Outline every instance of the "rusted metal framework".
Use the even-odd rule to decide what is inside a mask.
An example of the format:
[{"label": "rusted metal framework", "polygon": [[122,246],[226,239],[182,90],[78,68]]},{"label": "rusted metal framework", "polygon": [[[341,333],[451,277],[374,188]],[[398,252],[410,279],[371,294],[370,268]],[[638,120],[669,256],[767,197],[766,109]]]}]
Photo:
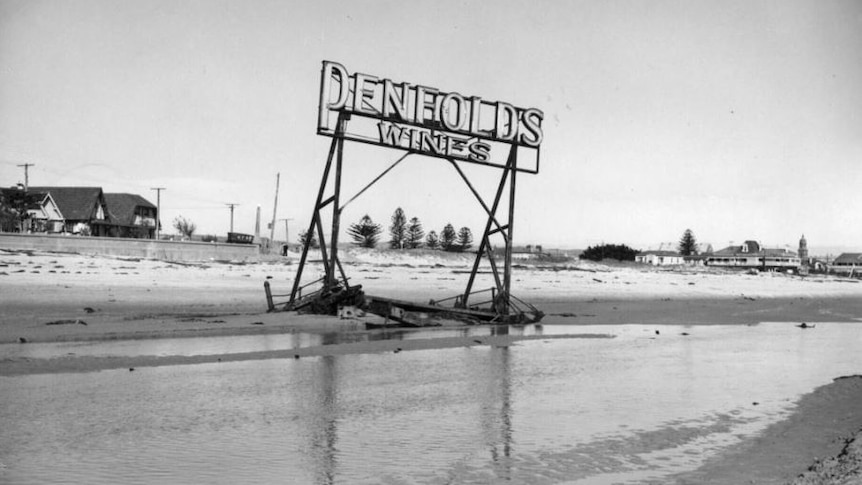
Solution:
[{"label": "rusted metal framework", "polygon": [[[451,302],[453,310],[469,310],[472,317],[481,317],[476,311],[488,313],[487,321],[504,322],[533,320],[538,311],[535,307],[512,296],[512,236],[514,221],[517,168],[517,147],[513,145],[510,149],[506,165],[503,169],[493,199],[490,204],[480,195],[456,160],[448,159],[458,174],[487,214],[487,219],[464,292],[451,298],[432,302],[430,306],[443,308]],[[307,306],[326,307],[330,302],[354,300],[361,286],[351,286],[338,256],[338,243],[341,213],[346,206],[378,181],[411,153],[407,152],[343,205],[341,203],[341,184],[344,138],[338,135],[344,131],[350,115],[342,112],[338,121],[337,133],[332,140],[307,234],[316,234],[319,241],[324,271],[324,277],[302,286],[301,281],[308,258],[311,237],[305,239],[295,280],[285,309],[299,309]],[[474,285],[483,259],[488,259],[495,287],[474,291]],[[490,239],[494,236],[501,236],[504,248],[503,267],[499,269]],[[331,207],[332,222],[329,244],[324,234],[321,213]],[[498,214],[508,187],[508,203],[502,221]],[[326,190],[331,179],[334,183],[330,194]],[[485,298],[474,302],[470,297]]]},{"label": "rusted metal framework", "polygon": [[[332,140],[310,223],[306,234],[311,235],[317,233],[325,275],[322,281],[318,280],[300,288],[301,280],[312,238],[306,237],[303,246],[301,258],[288,303],[286,309],[297,309],[303,304],[310,304],[315,300],[323,300],[350,288],[348,280],[337,254],[338,237],[340,230],[340,215],[343,208],[339,206],[343,160],[344,130],[349,117],[346,112],[339,115],[336,135]],[[332,217],[331,240],[328,250],[323,229],[321,212],[332,205]],[[333,166],[335,161],[334,180],[333,194],[325,199],[326,189]],[[301,289],[317,283],[322,283],[322,288],[302,296]]]},{"label": "rusted metal framework", "polygon": [[[332,138],[313,212],[306,235],[316,234],[319,241],[324,273],[324,277],[305,285],[301,284],[312,237],[306,237],[296,275],[288,301],[282,305],[285,310],[309,309],[321,313],[333,313],[336,305],[368,304],[372,306],[410,308],[416,311],[444,311],[483,321],[503,323],[537,321],[544,315],[534,307],[512,296],[512,251],[517,172],[538,173],[538,147],[541,141],[541,112],[534,109],[520,111],[504,103],[491,104],[509,117],[506,126],[509,134],[505,138],[495,134],[505,132],[498,112],[496,131],[484,131],[478,127],[479,110],[484,105],[475,96],[469,106],[471,119],[475,117],[476,125],[469,128],[452,125],[438,113],[443,125],[451,131],[472,136],[481,151],[491,150],[490,143],[509,147],[505,164],[443,154],[420,146],[392,146],[391,141],[383,144],[383,125],[393,120],[385,117],[386,107],[382,109],[383,116],[369,115],[367,106],[361,103],[373,101],[376,78],[363,75],[349,76],[344,67],[324,60],[318,133]],[[338,257],[338,244],[341,214],[344,208],[411,154],[429,155],[449,161],[485,211],[487,219],[464,292],[456,296],[427,304],[413,304],[380,297],[364,297],[360,285],[351,286]],[[347,140],[386,146],[404,151],[402,156],[343,205],[341,201],[341,182],[344,154],[344,144]],[[477,163],[503,170],[490,205],[479,193],[461,168],[460,163]],[[381,120],[380,141],[348,133],[347,126],[353,115],[366,122],[370,118]],[[482,258],[487,258],[495,287],[473,291]],[[518,147],[536,149],[536,163],[534,168],[518,167]],[[491,237],[501,237],[504,249],[502,271],[498,265],[491,242]],[[517,138],[512,128],[520,119],[532,132],[532,138]],[[459,117],[466,120],[467,106],[463,96],[451,94],[442,99],[461,104]],[[332,206],[330,239],[327,245],[321,215]],[[338,100],[332,101],[327,94],[331,84],[338,81]],[[269,310],[277,309],[270,288],[266,285]],[[417,110],[429,108],[422,95],[415,99]],[[437,130],[441,121],[426,122],[421,129]],[[328,124],[329,111],[339,114],[334,127]],[[488,293],[490,297],[480,302],[470,299]],[[405,103],[408,84],[404,84],[401,92]],[[347,102],[350,95],[357,98],[354,103]],[[347,86],[349,80],[356,84],[351,90]],[[506,193],[508,206],[504,208],[503,200]],[[384,95],[384,104],[393,101]],[[393,84],[386,80],[384,90]]]}]

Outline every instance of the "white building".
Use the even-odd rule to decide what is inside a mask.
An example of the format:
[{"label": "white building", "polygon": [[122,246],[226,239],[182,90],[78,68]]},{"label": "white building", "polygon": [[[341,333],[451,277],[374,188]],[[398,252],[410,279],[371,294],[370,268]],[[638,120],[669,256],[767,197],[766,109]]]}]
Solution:
[{"label": "white building", "polygon": [[684,257],[678,253],[671,251],[650,250],[640,253],[635,256],[635,262],[660,266],[679,265],[684,264]]}]

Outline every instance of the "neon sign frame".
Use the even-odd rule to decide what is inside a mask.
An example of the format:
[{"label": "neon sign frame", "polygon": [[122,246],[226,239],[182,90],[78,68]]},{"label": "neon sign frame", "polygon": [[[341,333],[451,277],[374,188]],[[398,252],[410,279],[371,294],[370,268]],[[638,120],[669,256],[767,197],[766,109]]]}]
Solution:
[{"label": "neon sign frame", "polygon": [[[361,287],[352,287],[337,256],[341,213],[346,206],[411,154],[419,154],[448,160],[476,198],[488,216],[465,291],[455,298],[454,308],[470,311],[478,309],[481,304],[468,304],[481,259],[488,258],[495,285],[491,290],[490,310],[497,323],[524,322],[529,310],[541,319],[540,311],[510,295],[512,279],[512,256],[516,176],[518,172],[538,173],[539,152],[544,135],[541,124],[545,114],[537,108],[522,109],[505,102],[487,102],[476,96],[466,97],[456,93],[446,93],[430,87],[395,82],[360,73],[350,74],[342,64],[323,60],[317,134],[332,138],[326,163],[307,234],[317,234],[324,268],[323,288],[308,297],[302,297],[301,281],[312,237],[306,238],[289,300],[284,307],[290,311],[312,304],[309,298],[325,301],[343,291]],[[341,204],[341,182],[344,144],[346,140],[371,144],[407,152],[352,198]],[[479,164],[500,168],[502,172],[492,203],[488,204],[474,187],[460,166],[462,162]],[[498,268],[490,241],[491,236],[502,236],[505,249],[502,276]],[[332,223],[328,248],[326,243],[321,213],[328,205],[332,205]],[[535,155],[535,164],[531,167],[519,166],[519,152],[527,150]],[[498,218],[497,213],[508,187],[508,219]],[[497,154],[505,148],[505,158]],[[331,195],[327,196],[331,178]]]},{"label": "neon sign frame", "polygon": [[[521,108],[502,101],[489,102],[477,96],[465,96],[455,92],[444,92],[436,88],[404,82],[398,82],[363,73],[351,73],[340,63],[325,60],[322,67],[317,134],[331,137],[340,136],[348,140],[405,150],[412,153],[504,168],[506,163],[508,147],[514,146],[534,152],[532,166],[518,166],[516,170],[529,173],[538,173],[540,148],[543,138],[542,122],[545,114],[537,108]],[[339,114],[349,114],[353,122],[350,130],[338,135],[335,120]]]}]

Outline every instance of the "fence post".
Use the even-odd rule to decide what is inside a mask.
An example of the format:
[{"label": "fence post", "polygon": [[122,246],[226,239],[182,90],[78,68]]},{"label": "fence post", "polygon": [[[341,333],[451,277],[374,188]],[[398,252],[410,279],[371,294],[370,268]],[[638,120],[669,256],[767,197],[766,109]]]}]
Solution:
[{"label": "fence post", "polygon": [[268,309],[268,312],[273,312],[275,309],[269,281],[265,281],[264,284],[265,291]]}]

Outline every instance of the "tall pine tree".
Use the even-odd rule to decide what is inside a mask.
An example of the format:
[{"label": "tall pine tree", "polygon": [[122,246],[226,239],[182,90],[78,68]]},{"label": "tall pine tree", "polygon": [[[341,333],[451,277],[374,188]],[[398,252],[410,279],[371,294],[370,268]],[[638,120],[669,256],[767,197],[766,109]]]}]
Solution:
[{"label": "tall pine tree", "polygon": [[355,243],[362,247],[370,248],[374,248],[378,242],[379,236],[382,231],[381,225],[374,223],[368,214],[362,217],[358,223],[351,224],[348,229],[348,233],[352,238]]},{"label": "tall pine tree", "polygon": [[390,233],[390,239],[389,244],[391,249],[403,249],[406,244],[407,231],[406,224],[406,217],[402,209],[398,207],[393,214],[391,218],[391,224],[389,229]]},{"label": "tall pine tree", "polygon": [[467,227],[462,227],[458,233],[456,244],[459,251],[466,251],[472,246],[473,238],[471,230]]},{"label": "tall pine tree", "polygon": [[412,217],[407,227],[406,246],[411,249],[419,248],[425,235],[421,223],[417,217]]},{"label": "tall pine tree", "polygon": [[450,222],[444,228],[440,235],[439,242],[441,248],[445,251],[453,251],[457,250],[456,244],[457,234],[454,228]]},{"label": "tall pine tree", "polygon": [[679,243],[678,248],[679,253],[684,256],[689,256],[697,254],[697,245],[695,237],[693,233],[690,229],[686,229],[683,234]]},{"label": "tall pine tree", "polygon": [[438,249],[439,245],[439,238],[436,231],[432,230],[427,234],[425,242],[426,246],[430,249]]}]

